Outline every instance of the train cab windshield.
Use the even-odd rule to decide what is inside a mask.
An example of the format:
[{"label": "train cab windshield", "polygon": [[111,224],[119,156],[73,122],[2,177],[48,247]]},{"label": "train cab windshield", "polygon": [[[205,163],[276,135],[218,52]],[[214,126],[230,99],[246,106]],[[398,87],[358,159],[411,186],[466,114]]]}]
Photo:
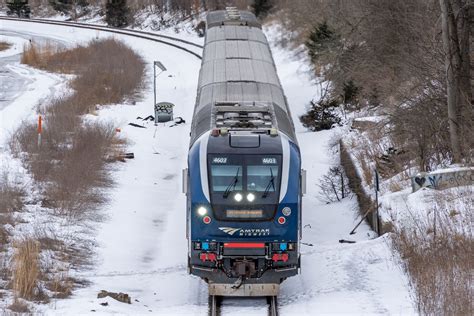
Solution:
[{"label": "train cab windshield", "polygon": [[208,157],[209,165],[209,172],[211,199],[212,206],[216,217],[221,220],[268,220],[273,218],[278,202],[281,173],[281,155],[211,155]]}]

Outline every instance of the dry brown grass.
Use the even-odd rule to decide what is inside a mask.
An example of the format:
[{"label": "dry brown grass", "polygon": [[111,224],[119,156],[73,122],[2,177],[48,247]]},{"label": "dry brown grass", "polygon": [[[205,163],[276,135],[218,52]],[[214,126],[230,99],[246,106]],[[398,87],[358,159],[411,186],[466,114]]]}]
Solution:
[{"label": "dry brown grass", "polygon": [[136,99],[142,85],[144,70],[144,62],[131,48],[113,38],[102,41],[93,41],[87,46],[79,46],[68,51],[50,44],[41,45],[33,44],[25,48],[22,62],[45,70],[77,75],[70,85],[76,91],[73,95],[55,98],[38,109],[44,118],[44,129],[41,147],[37,146],[36,123],[24,123],[13,136],[10,145],[12,152],[21,157],[23,151],[29,154],[25,160],[35,179],[49,183],[42,205],[54,208],[61,214],[79,218],[88,210],[92,210],[105,200],[101,189],[112,185],[105,165],[106,157],[110,157],[123,143],[116,135],[114,126],[110,124],[90,123],[85,125],[81,123],[81,115],[95,111],[98,104],[116,103],[126,99]]},{"label": "dry brown grass", "polygon": [[11,44],[7,42],[1,42],[0,40],[0,51],[6,50],[10,48],[11,46]]},{"label": "dry brown grass", "polygon": [[54,208],[59,214],[67,215],[79,219],[94,209],[105,200],[102,190],[112,185],[106,166],[107,158],[123,146],[123,141],[116,136],[115,128],[112,124],[100,123],[90,123],[78,126],[72,119],[69,126],[59,117],[57,121],[46,121],[41,148],[38,148],[36,138],[36,127],[32,124],[23,124],[15,134],[11,142],[12,151],[17,153],[28,152],[28,157],[25,162],[36,180],[50,183],[44,193],[43,206]]},{"label": "dry brown grass", "polygon": [[22,298],[32,300],[37,294],[37,285],[40,274],[39,257],[40,249],[38,241],[28,238],[27,238],[22,240],[14,242],[15,253],[12,259],[13,281],[12,279],[13,289],[16,296]]},{"label": "dry brown grass", "polygon": [[67,274],[61,274],[57,276],[52,280],[46,283],[46,288],[53,293],[53,297],[56,298],[66,298],[70,296],[74,287],[74,280],[70,278],[69,278]]},{"label": "dry brown grass", "polygon": [[93,209],[98,205],[105,201],[102,189],[111,186],[112,182],[107,171],[105,158],[112,149],[116,141],[115,130],[111,124],[103,124],[95,123],[83,126],[75,132],[71,146],[64,154],[61,164],[55,166],[50,175],[52,184],[46,192],[46,196],[51,200],[56,202],[56,208],[60,213],[78,218],[83,215],[87,214],[86,210]]},{"label": "dry brown grass", "polygon": [[474,285],[473,281],[474,265],[474,231],[472,225],[474,218],[472,211],[473,199],[472,190],[462,191],[458,193],[450,194],[440,194],[435,192],[436,207],[424,218],[416,218],[414,227],[395,227],[393,241],[395,248],[400,253],[416,293],[416,302],[420,313],[424,315],[474,315]]},{"label": "dry brown grass", "polygon": [[[363,215],[370,210],[373,212],[376,207],[375,203],[371,200],[370,196],[367,195],[363,189],[362,180],[358,173],[355,165],[346,147],[342,141],[340,143],[340,156],[341,164],[347,177],[349,182],[349,186],[352,192],[356,194],[358,202],[361,215]],[[374,221],[374,216],[368,216],[367,219],[372,228],[376,228],[376,224]]]},{"label": "dry brown grass", "polygon": [[[42,205],[52,209],[59,215],[75,221],[101,219],[95,211],[106,199],[103,190],[112,185],[107,163],[113,161],[112,157],[122,150],[126,142],[118,137],[113,124],[94,122],[84,123],[81,116],[95,111],[99,104],[106,104],[136,99],[142,86],[144,71],[144,61],[124,44],[115,40],[106,40],[101,42],[93,41],[89,46],[67,50],[48,44],[41,46],[33,44],[26,48],[21,62],[49,71],[54,71],[76,75],[70,85],[75,91],[72,95],[55,98],[38,107],[43,119],[42,143],[38,147],[36,122],[24,122],[12,136],[9,144],[12,153],[23,161],[35,180],[42,183],[43,193]],[[74,286],[78,281],[67,276],[67,271],[63,271],[64,275],[60,275],[47,269],[40,276],[39,257],[40,249],[38,240],[61,261],[70,263],[74,267],[87,265],[91,250],[82,245],[67,246],[60,240],[45,235],[41,238],[28,238],[14,243],[15,252],[10,266],[12,278],[12,287],[17,298],[40,300],[45,302],[49,299],[41,289],[45,287],[52,292],[54,297],[61,298],[69,296]],[[22,200],[17,191],[4,190],[0,180],[0,207],[8,201],[7,209],[17,210]],[[24,306],[21,300],[16,300],[10,309],[22,311]]]},{"label": "dry brown grass", "polygon": [[48,67],[48,61],[56,54],[60,52],[65,49],[61,49],[58,45],[48,42],[40,44],[34,42],[30,42],[32,43],[25,44],[23,48],[23,52],[21,60],[21,63],[30,65],[38,68],[45,69]]},{"label": "dry brown grass", "polygon": [[78,93],[69,100],[69,108],[80,114],[89,113],[96,104],[104,104],[117,103],[126,98],[135,98],[140,88],[144,73],[144,61],[129,47],[123,43],[114,39],[108,39],[100,41],[92,41],[86,46],[79,46],[73,49],[67,50],[49,43],[41,45],[34,43],[24,48],[22,63],[49,71],[78,75],[71,85]]},{"label": "dry brown grass", "polygon": [[11,173],[7,170],[0,170],[0,214],[9,214],[13,212],[21,210],[24,204],[23,199],[25,195],[25,191],[23,187],[15,182],[15,180],[11,178]]},{"label": "dry brown grass", "polygon": [[389,183],[389,190],[392,192],[398,192],[402,190],[403,190],[403,186],[401,185],[399,181],[394,180],[390,180]]},{"label": "dry brown grass", "polygon": [[14,225],[13,213],[22,209],[24,205],[24,200],[25,192],[24,188],[20,185],[15,183],[14,179],[11,178],[11,173],[7,170],[2,170],[0,173],[0,251],[4,250],[4,248],[8,243],[9,235],[3,226],[7,224]]},{"label": "dry brown grass", "polygon": [[[27,304],[23,300],[16,298],[15,298],[12,304],[8,307],[12,312],[16,314],[16,313],[23,314],[30,313],[30,310]],[[3,314],[6,315],[8,315],[8,313]]]},{"label": "dry brown grass", "polygon": [[370,168],[364,157],[365,156],[360,156],[359,160],[363,175],[363,178],[365,182],[368,186],[371,186],[373,184],[373,180],[374,174],[372,170]]}]

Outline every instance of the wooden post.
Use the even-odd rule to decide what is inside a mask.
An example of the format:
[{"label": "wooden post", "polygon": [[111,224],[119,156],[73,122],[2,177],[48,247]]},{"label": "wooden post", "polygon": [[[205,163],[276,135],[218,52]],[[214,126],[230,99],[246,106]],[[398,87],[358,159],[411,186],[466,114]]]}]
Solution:
[{"label": "wooden post", "polygon": [[345,198],[344,183],[344,175],[342,169],[340,173],[341,180],[341,184],[342,198],[343,199]]}]

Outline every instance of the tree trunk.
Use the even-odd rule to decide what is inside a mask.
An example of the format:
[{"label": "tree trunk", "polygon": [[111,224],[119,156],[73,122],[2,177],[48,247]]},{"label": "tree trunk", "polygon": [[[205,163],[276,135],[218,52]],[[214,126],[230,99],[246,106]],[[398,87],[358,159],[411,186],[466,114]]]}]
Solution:
[{"label": "tree trunk", "polygon": [[442,19],[442,36],[446,57],[445,61],[447,81],[447,92],[448,112],[450,139],[453,156],[453,162],[457,163],[461,162],[460,129],[459,115],[460,109],[460,78],[461,60],[460,51],[456,18],[453,11],[453,7],[451,1],[457,1],[455,0],[439,0],[441,9]]},{"label": "tree trunk", "polygon": [[461,61],[460,66],[460,79],[459,110],[461,129],[461,149],[468,164],[472,158],[470,154],[474,147],[473,130],[474,132],[474,120],[473,95],[471,81],[471,43],[472,29],[474,21],[471,14],[474,13],[472,6],[471,0],[455,0],[455,4],[454,9],[458,17],[459,44],[460,48],[460,57]]}]

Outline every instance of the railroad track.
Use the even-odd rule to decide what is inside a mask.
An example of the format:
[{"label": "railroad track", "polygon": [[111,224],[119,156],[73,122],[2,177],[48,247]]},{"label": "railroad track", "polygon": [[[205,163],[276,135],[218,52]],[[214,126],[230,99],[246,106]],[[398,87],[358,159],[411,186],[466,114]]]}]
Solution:
[{"label": "railroad track", "polygon": [[171,36],[136,30],[122,29],[107,26],[74,22],[62,21],[55,21],[43,19],[26,19],[2,16],[0,16],[0,20],[19,21],[29,23],[35,23],[53,25],[65,26],[83,29],[95,30],[130,36],[153,41],[177,48],[195,56],[202,60],[202,56],[197,51],[202,51],[203,46],[193,42],[177,38]]},{"label": "railroad track", "polygon": [[[209,316],[220,316],[222,315],[221,310],[221,304],[223,299],[224,298],[220,296],[210,295],[209,298]],[[268,316],[279,316],[278,309],[277,296],[268,296],[266,298],[268,306]]]}]

